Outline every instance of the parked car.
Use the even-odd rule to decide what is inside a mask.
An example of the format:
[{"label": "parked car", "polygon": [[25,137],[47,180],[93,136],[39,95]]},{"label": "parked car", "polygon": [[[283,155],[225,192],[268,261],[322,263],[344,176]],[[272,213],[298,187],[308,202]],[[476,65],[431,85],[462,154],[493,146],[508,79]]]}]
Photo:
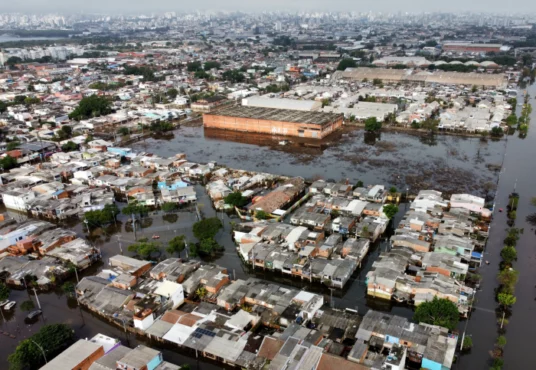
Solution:
[{"label": "parked car", "polygon": [[0,302],[0,307],[5,306],[8,302],[9,304],[9,299],[7,299],[5,300]]},{"label": "parked car", "polygon": [[12,302],[7,303],[4,307],[5,310],[10,310],[14,305],[15,307],[16,302],[14,301],[10,301]]},{"label": "parked car", "polygon": [[38,309],[31,312],[26,316],[26,320],[31,320],[37,317],[42,314],[42,310]]}]

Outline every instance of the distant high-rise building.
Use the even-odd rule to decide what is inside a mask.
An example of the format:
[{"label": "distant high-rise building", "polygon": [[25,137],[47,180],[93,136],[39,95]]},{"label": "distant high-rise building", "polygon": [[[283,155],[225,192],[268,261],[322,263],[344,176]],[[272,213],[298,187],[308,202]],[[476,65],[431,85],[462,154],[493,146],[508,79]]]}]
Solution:
[{"label": "distant high-rise building", "polygon": [[282,30],[282,23],[280,21],[276,21],[278,22],[275,22],[275,29],[277,32],[281,32]]}]

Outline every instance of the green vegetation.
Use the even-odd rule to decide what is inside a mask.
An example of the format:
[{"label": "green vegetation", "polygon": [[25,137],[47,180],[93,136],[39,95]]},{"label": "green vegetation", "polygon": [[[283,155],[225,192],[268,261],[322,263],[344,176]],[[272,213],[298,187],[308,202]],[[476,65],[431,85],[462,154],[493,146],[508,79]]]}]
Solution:
[{"label": "green vegetation", "polygon": [[503,129],[501,127],[497,126],[491,129],[491,136],[494,137],[502,137],[504,133]]},{"label": "green vegetation", "polygon": [[516,298],[513,294],[507,293],[499,293],[497,297],[499,304],[502,306],[503,310],[515,304],[516,302]]},{"label": "green vegetation", "polygon": [[473,346],[473,342],[471,337],[469,336],[465,336],[463,341],[462,348],[464,350],[468,350],[472,348]]},{"label": "green vegetation", "polygon": [[194,62],[187,63],[187,71],[190,72],[195,72],[203,69],[202,68],[201,62],[197,61],[192,61]]},{"label": "green vegetation", "polygon": [[235,192],[228,194],[224,199],[225,203],[230,205],[234,207],[242,207],[248,204],[248,199],[242,196],[242,192],[236,191]]},{"label": "green vegetation", "polygon": [[459,312],[457,306],[452,302],[447,299],[441,299],[434,297],[432,301],[424,302],[417,306],[413,319],[419,323],[423,322],[429,324],[441,326],[452,330],[456,328],[459,320]]},{"label": "green vegetation", "polygon": [[368,131],[373,132],[378,131],[381,129],[382,125],[382,123],[377,121],[376,117],[371,117],[365,120],[365,130]]},{"label": "green vegetation", "polygon": [[210,77],[210,74],[208,73],[203,70],[197,70],[199,71],[195,71],[194,76],[196,78],[202,79],[206,79]]},{"label": "green vegetation", "polygon": [[64,152],[68,152],[78,150],[79,146],[79,145],[71,141],[68,141],[67,143],[61,146],[62,151]]},{"label": "green vegetation", "polygon": [[108,98],[101,96],[93,95],[88,97],[84,97],[80,102],[78,106],[69,116],[69,118],[79,121],[80,120],[87,119],[104,115],[108,114],[112,112],[111,106],[111,102]]},{"label": "green vegetation", "polygon": [[505,246],[501,251],[501,256],[503,260],[506,264],[511,265],[513,261],[517,260],[517,252],[514,246]]},{"label": "green vegetation", "polygon": [[75,285],[74,283],[70,281],[66,281],[62,286],[62,291],[67,294],[70,295],[74,294],[75,289]]},{"label": "green vegetation", "polygon": [[115,203],[113,204],[106,204],[102,210],[94,210],[86,212],[84,216],[87,221],[90,228],[102,226],[110,223],[115,221],[117,216],[119,213],[119,209]]},{"label": "green vegetation", "polygon": [[342,71],[343,71],[347,68],[356,68],[357,66],[357,64],[353,59],[349,58],[345,58],[340,61],[337,67],[337,70]]},{"label": "green vegetation", "polygon": [[395,194],[397,192],[397,188],[393,186],[389,189],[389,191],[391,194]]},{"label": "green vegetation", "polygon": [[10,170],[11,169],[17,166],[18,163],[16,159],[8,155],[7,155],[0,159],[0,168],[4,171]]},{"label": "green vegetation", "polygon": [[215,217],[207,218],[197,222],[193,226],[193,233],[195,237],[199,240],[210,239],[214,238],[218,232],[223,226],[221,220]]},{"label": "green vegetation", "polygon": [[219,62],[215,61],[208,61],[204,63],[204,70],[206,71],[210,70],[214,68],[215,69],[220,69],[221,65]]},{"label": "green vegetation", "polygon": [[269,217],[268,213],[262,210],[257,210],[255,213],[255,218],[262,220],[264,220],[268,218]]},{"label": "green vegetation", "polygon": [[35,307],[35,305],[32,300],[27,300],[23,302],[22,302],[20,306],[20,309],[25,312],[27,312],[33,310]]},{"label": "green vegetation", "polygon": [[163,79],[155,76],[154,70],[149,67],[141,66],[143,67],[133,66],[128,66],[128,65],[124,67],[124,74],[127,75],[131,75],[142,76],[144,81],[159,81]]},{"label": "green vegetation", "polygon": [[239,70],[235,69],[234,70],[230,70],[226,71],[222,74],[222,78],[227,81],[229,81],[233,83],[238,83],[243,82],[245,81],[245,77],[243,73]]},{"label": "green vegetation", "polygon": [[127,127],[120,127],[117,131],[117,133],[124,136],[129,134],[130,132],[129,128]]},{"label": "green vegetation", "polygon": [[8,358],[10,369],[22,370],[25,369],[37,369],[45,364],[45,359],[39,345],[46,354],[48,360],[53,358],[66,348],[71,345],[74,339],[74,332],[67,324],[52,324],[50,325],[45,325],[36,333],[29,338],[20,341],[15,350]]},{"label": "green vegetation", "polygon": [[185,249],[186,245],[185,236],[183,235],[179,235],[181,236],[176,236],[169,241],[168,243],[168,247],[166,248],[166,252],[172,255],[175,253],[180,254]]},{"label": "green vegetation", "polygon": [[149,242],[147,238],[143,238],[138,240],[139,241],[128,246],[128,251],[134,252],[143,258],[149,258],[152,254],[160,251],[160,242],[150,241]]},{"label": "green vegetation", "polygon": [[516,116],[515,113],[511,113],[506,119],[506,123],[508,126],[512,126],[516,125],[518,121]]},{"label": "green vegetation", "polygon": [[7,143],[6,149],[7,151],[11,151],[17,149],[20,145],[20,143],[17,138],[16,140],[12,141]]},{"label": "green vegetation", "polygon": [[398,213],[399,209],[395,204],[385,204],[383,208],[383,212],[390,221],[397,213]]},{"label": "green vegetation", "polygon": [[110,84],[99,81],[89,85],[88,87],[92,89],[95,89],[103,91],[107,91],[116,90],[122,87],[126,86],[126,84],[121,82],[114,83],[110,83]]},{"label": "green vegetation", "polygon": [[178,207],[177,203],[171,202],[166,202],[162,204],[161,209],[165,212],[172,212],[177,210],[178,208]]},{"label": "green vegetation", "polygon": [[126,215],[133,215],[138,214],[140,217],[148,213],[148,209],[147,206],[139,204],[136,202],[132,202],[126,205],[122,210],[122,213]]},{"label": "green vegetation", "polygon": [[3,301],[9,298],[10,292],[10,288],[6,285],[4,283],[0,283],[0,301]]},{"label": "green vegetation", "polygon": [[204,298],[208,293],[207,289],[204,287],[198,287],[200,288],[196,289],[196,295],[200,298]]},{"label": "green vegetation", "polygon": [[173,124],[171,122],[163,121],[155,121],[157,122],[152,122],[149,128],[151,132],[159,133],[164,132],[172,131],[174,128]]}]

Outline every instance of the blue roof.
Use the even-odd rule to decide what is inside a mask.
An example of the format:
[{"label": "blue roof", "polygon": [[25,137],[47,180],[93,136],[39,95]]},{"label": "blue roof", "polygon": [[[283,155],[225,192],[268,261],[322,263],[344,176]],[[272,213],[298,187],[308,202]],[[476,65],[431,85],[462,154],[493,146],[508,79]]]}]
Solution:
[{"label": "blue roof", "polygon": [[478,258],[482,258],[482,254],[477,252],[472,251],[474,252],[472,252],[472,257]]}]

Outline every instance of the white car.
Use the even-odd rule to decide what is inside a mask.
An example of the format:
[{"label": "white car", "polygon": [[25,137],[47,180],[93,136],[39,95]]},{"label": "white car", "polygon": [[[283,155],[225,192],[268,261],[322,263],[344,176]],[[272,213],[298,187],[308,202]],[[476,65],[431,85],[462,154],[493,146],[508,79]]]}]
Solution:
[{"label": "white car", "polygon": [[5,310],[9,310],[17,303],[14,301],[10,301],[12,302],[7,303],[4,307]]},{"label": "white car", "polygon": [[7,299],[5,300],[0,302],[0,307],[1,307],[7,304],[8,302],[9,304],[9,299]]}]

